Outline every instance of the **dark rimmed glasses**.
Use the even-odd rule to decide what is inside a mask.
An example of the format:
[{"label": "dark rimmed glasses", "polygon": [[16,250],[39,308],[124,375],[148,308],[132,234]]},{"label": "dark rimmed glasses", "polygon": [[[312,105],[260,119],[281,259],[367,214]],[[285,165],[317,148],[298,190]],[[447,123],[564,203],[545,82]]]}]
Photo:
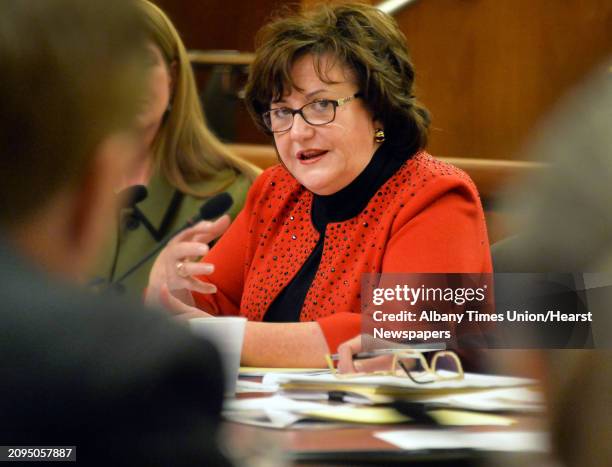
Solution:
[{"label": "dark rimmed glasses", "polygon": [[315,126],[325,125],[335,120],[337,108],[361,96],[360,92],[351,96],[335,100],[329,99],[318,99],[305,105],[298,109],[293,109],[286,107],[275,108],[265,112],[262,115],[263,121],[266,126],[271,132],[276,133],[288,131],[292,128],[295,114],[299,114],[309,124]]}]

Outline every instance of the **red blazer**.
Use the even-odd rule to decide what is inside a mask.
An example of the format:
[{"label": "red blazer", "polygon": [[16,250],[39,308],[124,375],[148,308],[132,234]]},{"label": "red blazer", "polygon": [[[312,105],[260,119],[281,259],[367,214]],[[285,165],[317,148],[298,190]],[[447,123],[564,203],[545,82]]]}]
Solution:
[{"label": "red blazer", "polygon": [[[300,321],[318,321],[332,353],[340,343],[360,333],[360,274],[366,272],[402,272],[409,273],[462,272],[479,273],[492,271],[488,240],[482,207],[475,187],[469,176],[454,166],[439,161],[422,151],[405,163],[381,188],[359,215],[346,221],[328,224],[321,262],[301,311]],[[204,260],[215,264],[215,273],[199,279],[214,283],[219,291],[211,296],[193,292],[198,307],[217,315],[242,315],[253,321],[261,321],[270,304],[300,269],[316,244],[320,235],[311,223],[311,203],[314,195],[301,185],[280,165],[265,171],[252,185],[244,209]]]}]

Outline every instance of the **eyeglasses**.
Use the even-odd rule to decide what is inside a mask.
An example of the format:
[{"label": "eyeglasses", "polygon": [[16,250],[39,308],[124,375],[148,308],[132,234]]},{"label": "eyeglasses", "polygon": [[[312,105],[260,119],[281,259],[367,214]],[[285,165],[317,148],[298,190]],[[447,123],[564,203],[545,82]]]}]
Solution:
[{"label": "eyeglasses", "polygon": [[299,114],[308,124],[316,126],[324,125],[330,123],[335,119],[336,113],[336,109],[357,98],[361,97],[361,93],[357,93],[351,96],[335,100],[327,99],[318,99],[305,105],[298,109],[293,109],[286,107],[272,109],[263,113],[262,117],[266,126],[270,131],[275,133],[288,131],[292,128],[295,114]]},{"label": "eyeglasses", "polygon": [[434,353],[429,364],[422,352],[407,350],[394,350],[388,353],[393,356],[387,370],[365,373],[355,373],[341,374],[337,373],[331,355],[326,356],[327,363],[332,373],[337,377],[343,379],[348,379],[363,376],[390,376],[407,377],[417,384],[426,384],[444,380],[459,380],[464,378],[464,372],[461,362],[457,354],[451,351],[439,351]]}]

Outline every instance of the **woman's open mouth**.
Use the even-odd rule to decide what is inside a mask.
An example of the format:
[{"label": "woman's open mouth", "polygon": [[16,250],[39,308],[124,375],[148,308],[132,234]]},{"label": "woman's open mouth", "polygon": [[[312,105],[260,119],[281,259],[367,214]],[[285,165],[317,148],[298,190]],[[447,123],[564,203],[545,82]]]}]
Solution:
[{"label": "woman's open mouth", "polygon": [[310,149],[304,150],[299,151],[296,155],[300,163],[307,164],[313,163],[321,159],[329,151],[318,149]]}]

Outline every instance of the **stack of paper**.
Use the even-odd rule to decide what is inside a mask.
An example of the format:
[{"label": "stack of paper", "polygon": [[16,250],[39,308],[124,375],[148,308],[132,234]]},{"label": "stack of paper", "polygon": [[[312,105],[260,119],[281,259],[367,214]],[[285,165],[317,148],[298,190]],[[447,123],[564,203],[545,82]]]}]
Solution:
[{"label": "stack of paper", "polygon": [[[231,421],[258,426],[263,426],[273,428],[295,428],[297,423],[312,420],[342,423],[377,424],[375,425],[402,423],[412,421],[409,417],[401,414],[389,407],[363,406],[351,404],[344,404],[332,405],[307,401],[300,401],[278,395],[268,397],[227,400],[224,409],[224,417]],[[430,412],[437,424],[448,426],[508,426],[514,423],[512,419],[500,416],[453,410],[436,409]]]},{"label": "stack of paper", "polygon": [[399,397],[412,395],[419,396],[430,395],[453,394],[487,389],[531,386],[536,385],[537,381],[531,379],[514,377],[471,373],[466,373],[462,379],[445,379],[426,384],[415,383],[410,378],[391,376],[367,376],[345,377],[332,374],[295,375],[286,373],[265,374],[262,382],[267,385],[278,385],[283,389],[315,390],[324,391],[350,391],[355,390],[360,393],[367,393]]},{"label": "stack of paper", "polygon": [[[387,376],[362,376],[350,378],[339,377],[327,372],[316,371],[308,374],[300,373],[267,373],[261,383],[245,382],[238,390],[245,392],[271,392],[280,389],[274,396],[249,399],[227,400],[224,410],[225,417],[233,421],[277,428],[295,427],[297,423],[307,420],[323,420],[340,423],[392,424],[412,421],[409,416],[414,416],[417,423],[434,423],[447,426],[509,426],[515,422],[512,418],[491,414],[495,412],[512,413],[519,412],[530,413],[543,411],[543,401],[535,380],[522,378],[466,373],[462,380],[442,380],[424,385],[415,383],[407,378]],[[415,413],[414,403],[408,407],[394,401],[410,401],[417,404]]]},{"label": "stack of paper", "polygon": [[268,374],[301,374],[305,375],[314,374],[331,374],[330,369],[312,368],[284,368],[262,367],[240,367],[239,372],[239,376],[246,377],[262,377]]},{"label": "stack of paper", "polygon": [[545,410],[544,398],[541,392],[534,386],[528,387],[520,387],[498,388],[453,394],[448,394],[418,398],[419,402],[425,403],[441,407],[445,407],[486,412],[509,412],[532,413],[539,413]]},{"label": "stack of paper", "polygon": [[327,399],[330,393],[343,393],[345,401],[358,404],[386,404],[397,399],[416,401],[427,405],[428,410],[433,409],[448,408],[486,412],[507,412],[536,413],[544,411],[544,400],[535,380],[515,377],[466,373],[462,380],[442,380],[427,384],[417,384],[407,378],[388,376],[361,376],[353,378],[338,377],[332,374],[307,375],[271,374],[264,377],[263,382],[271,387],[277,385],[283,394],[302,400],[314,400]]}]

